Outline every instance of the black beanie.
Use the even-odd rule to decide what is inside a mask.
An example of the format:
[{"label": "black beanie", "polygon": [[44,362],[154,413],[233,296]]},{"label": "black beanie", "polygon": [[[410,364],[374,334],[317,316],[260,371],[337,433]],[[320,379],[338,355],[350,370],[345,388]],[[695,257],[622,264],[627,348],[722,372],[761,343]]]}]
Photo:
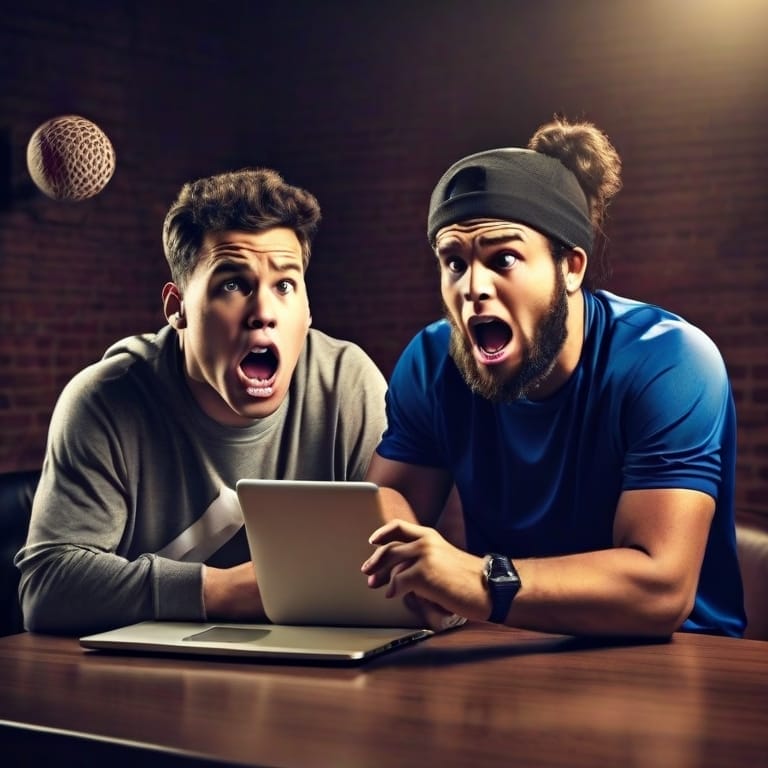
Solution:
[{"label": "black beanie", "polygon": [[454,223],[479,218],[500,219],[524,224],[571,247],[580,246],[589,254],[592,245],[593,235],[586,198],[574,174],[557,159],[531,150],[516,148],[500,148],[470,155],[453,164],[440,179],[431,196],[428,220],[428,239],[432,245],[439,229]]}]

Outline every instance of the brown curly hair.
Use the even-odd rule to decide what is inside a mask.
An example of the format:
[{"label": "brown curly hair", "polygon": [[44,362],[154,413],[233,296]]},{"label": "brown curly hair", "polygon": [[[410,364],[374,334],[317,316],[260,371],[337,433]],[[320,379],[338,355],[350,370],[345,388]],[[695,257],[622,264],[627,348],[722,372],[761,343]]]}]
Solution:
[{"label": "brown curly hair", "polygon": [[311,252],[311,244],[321,218],[320,207],[315,197],[307,191],[289,184],[274,170],[262,168],[245,168],[208,177],[184,184],[178,196],[166,215],[163,228],[163,247],[174,281],[183,288],[197,263],[203,238],[207,233],[231,230],[257,232],[276,227],[287,227],[295,232],[301,245],[303,263],[306,270]]}]

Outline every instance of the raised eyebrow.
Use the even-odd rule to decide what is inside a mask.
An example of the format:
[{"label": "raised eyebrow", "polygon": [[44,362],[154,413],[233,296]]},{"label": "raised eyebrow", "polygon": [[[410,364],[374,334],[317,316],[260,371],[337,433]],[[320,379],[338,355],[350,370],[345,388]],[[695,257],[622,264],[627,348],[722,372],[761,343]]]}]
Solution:
[{"label": "raised eyebrow", "polygon": [[460,255],[463,251],[461,243],[458,239],[452,239],[442,245],[437,245],[434,250],[435,254],[437,258],[443,258]]},{"label": "raised eyebrow", "polygon": [[496,235],[481,235],[478,239],[481,246],[491,246],[502,245],[511,242],[524,242],[524,237],[519,233],[512,233],[509,232]]},{"label": "raised eyebrow", "polygon": [[[491,247],[508,244],[514,242],[525,242],[525,239],[521,233],[513,232],[505,232],[497,234],[489,234],[479,235],[477,242],[482,247]],[[436,246],[435,253],[439,258],[443,258],[463,253],[465,249],[459,238],[452,238],[443,244]]]},{"label": "raised eyebrow", "polygon": [[276,272],[298,272],[300,275],[303,271],[303,264],[300,262],[292,259],[283,261],[271,260],[270,265]]},{"label": "raised eyebrow", "polygon": [[238,274],[247,271],[243,264],[235,261],[218,261],[211,271],[211,277],[215,277],[221,274]]},{"label": "raised eyebrow", "polygon": [[[216,277],[222,274],[242,274],[252,271],[247,263],[234,260],[221,260],[216,263],[211,272],[211,277]],[[272,270],[279,273],[294,272],[301,274],[303,270],[303,266],[300,262],[293,260],[277,261],[279,260],[270,260],[270,266]]]}]

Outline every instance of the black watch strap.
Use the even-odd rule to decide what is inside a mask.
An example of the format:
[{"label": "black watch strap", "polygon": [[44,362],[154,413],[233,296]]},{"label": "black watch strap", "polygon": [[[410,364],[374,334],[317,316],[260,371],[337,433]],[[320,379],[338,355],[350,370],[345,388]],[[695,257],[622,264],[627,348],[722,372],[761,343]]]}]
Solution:
[{"label": "black watch strap", "polygon": [[492,605],[492,610],[488,620],[495,623],[504,623],[508,615],[512,601],[521,587],[520,577],[508,557],[499,554],[493,553],[487,556],[484,573],[486,584],[490,594]]}]

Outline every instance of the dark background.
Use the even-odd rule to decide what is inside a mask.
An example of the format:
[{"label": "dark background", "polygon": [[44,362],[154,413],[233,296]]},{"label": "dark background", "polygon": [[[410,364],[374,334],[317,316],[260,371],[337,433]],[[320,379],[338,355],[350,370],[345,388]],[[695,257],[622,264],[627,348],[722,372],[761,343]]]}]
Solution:
[{"label": "dark background", "polygon": [[[739,416],[738,506],[768,512],[768,302],[766,298],[768,71],[768,4],[763,0],[438,0],[247,2],[118,2],[30,0],[7,4],[0,20],[0,150],[0,253],[0,471],[40,466],[51,409],[64,383],[120,336],[157,329],[163,322],[159,292],[168,275],[159,238],[164,214],[183,181],[246,165],[268,165],[318,195],[324,214],[308,276],[315,327],[362,344],[388,376],[400,349],[419,328],[440,314],[438,279],[425,236],[428,197],[437,178],[451,162],[468,153],[501,145],[525,145],[534,129],[557,113],[591,120],[608,133],[624,160],[624,187],[611,209],[607,230],[613,271],[606,287],[620,294],[663,305],[702,327],[720,346],[732,378]],[[33,189],[26,168],[26,144],[38,124],[60,114],[80,114],[102,126],[117,151],[117,171],[103,193],[83,203],[54,202]]]}]

